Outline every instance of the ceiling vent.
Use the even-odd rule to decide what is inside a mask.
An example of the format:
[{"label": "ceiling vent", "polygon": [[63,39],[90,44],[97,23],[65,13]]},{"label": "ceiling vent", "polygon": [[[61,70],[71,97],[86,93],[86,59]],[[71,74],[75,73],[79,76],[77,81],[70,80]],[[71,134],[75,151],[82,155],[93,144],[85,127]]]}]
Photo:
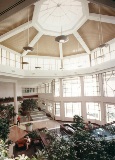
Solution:
[{"label": "ceiling vent", "polygon": [[37,2],[38,1],[40,0],[27,0],[29,1],[25,0],[19,0],[15,1],[17,0],[11,0],[13,1],[9,1],[9,3],[5,3],[5,0],[3,3],[0,7],[0,12],[1,10],[0,15],[0,21],[4,20],[5,19],[19,11]]},{"label": "ceiling vent", "polygon": [[1,12],[0,11],[0,16],[11,10],[25,1],[26,0],[19,0],[19,1],[8,8]]}]

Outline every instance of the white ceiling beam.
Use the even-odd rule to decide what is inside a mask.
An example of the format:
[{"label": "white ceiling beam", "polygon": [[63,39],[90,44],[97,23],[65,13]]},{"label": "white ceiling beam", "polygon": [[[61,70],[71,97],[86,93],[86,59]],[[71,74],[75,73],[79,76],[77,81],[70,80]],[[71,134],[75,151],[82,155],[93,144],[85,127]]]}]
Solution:
[{"label": "white ceiling beam", "polygon": [[99,21],[107,23],[115,24],[115,17],[113,16],[103,15],[92,13],[90,13],[88,19],[90,20]]},{"label": "white ceiling beam", "polygon": [[29,21],[29,23],[27,22],[16,28],[0,36],[0,42],[1,42],[19,33],[29,28],[28,27],[30,28],[31,26],[32,28],[32,21]]},{"label": "white ceiling beam", "polygon": [[77,31],[72,34],[75,36],[75,37],[79,42],[82,46],[86,52],[86,53],[90,54],[91,53],[88,47],[78,32]]},{"label": "white ceiling beam", "polygon": [[61,62],[61,68],[63,68],[63,52],[62,43],[59,43],[59,49]]},{"label": "white ceiling beam", "polygon": [[[38,40],[40,39],[43,34],[44,33],[39,32],[33,39],[29,44],[28,46],[33,47]],[[22,56],[22,57],[26,55],[29,51],[24,51],[21,56]]]},{"label": "white ceiling beam", "polygon": [[36,21],[34,24],[33,22],[33,27],[38,31],[42,33],[43,33],[43,28],[42,30],[39,26],[38,28],[38,25]]},{"label": "white ceiling beam", "polygon": [[42,0],[37,2],[36,1],[33,14],[32,23],[36,23],[34,22],[38,21],[39,11],[40,13],[41,6],[43,3],[44,2],[47,0]]}]

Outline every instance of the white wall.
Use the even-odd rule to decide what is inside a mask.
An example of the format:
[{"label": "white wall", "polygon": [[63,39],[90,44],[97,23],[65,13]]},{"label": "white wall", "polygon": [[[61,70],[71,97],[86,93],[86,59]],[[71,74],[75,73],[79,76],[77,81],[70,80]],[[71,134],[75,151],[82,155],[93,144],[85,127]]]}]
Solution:
[{"label": "white wall", "polygon": [[[0,98],[10,97],[14,97],[14,87],[13,84],[15,83],[7,82],[0,82]],[[21,85],[20,87],[17,83],[17,96],[22,96],[22,92]]]}]

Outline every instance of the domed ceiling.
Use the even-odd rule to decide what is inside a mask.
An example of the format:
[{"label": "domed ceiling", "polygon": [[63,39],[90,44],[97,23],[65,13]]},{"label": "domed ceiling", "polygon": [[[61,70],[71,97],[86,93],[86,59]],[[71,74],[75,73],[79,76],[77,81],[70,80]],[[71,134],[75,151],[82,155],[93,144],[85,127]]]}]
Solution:
[{"label": "domed ceiling", "polygon": [[[60,57],[60,52],[63,53],[63,57],[75,55],[85,53],[90,54],[93,49],[97,48],[100,44],[100,39],[99,41],[100,31],[99,26],[101,25],[102,29],[103,43],[105,43],[115,38],[115,10],[104,6],[100,6],[96,4],[90,3],[86,0],[41,0],[19,11],[0,22],[0,42],[1,46],[4,46],[18,53],[22,56],[30,55],[45,56],[56,57]],[[68,43],[60,44],[55,41],[55,37],[62,34],[68,35],[69,39]],[[29,52],[24,52],[23,47],[28,45],[28,36],[29,38],[29,46],[33,47],[35,51]],[[28,19],[28,14],[29,16],[29,22]],[[29,30],[29,35],[27,34]]]},{"label": "domed ceiling", "polygon": [[[67,31],[72,32],[73,29],[75,28],[85,15],[84,10],[83,8],[85,3],[82,3],[82,0],[81,2],[76,0],[77,1],[69,0],[57,0],[59,1],[52,0],[48,0],[39,5],[38,10],[38,16],[37,20],[38,24],[44,31],[45,32],[49,31],[54,32],[60,33],[62,31],[63,33]],[[88,9],[86,5],[87,11],[88,14]]]}]

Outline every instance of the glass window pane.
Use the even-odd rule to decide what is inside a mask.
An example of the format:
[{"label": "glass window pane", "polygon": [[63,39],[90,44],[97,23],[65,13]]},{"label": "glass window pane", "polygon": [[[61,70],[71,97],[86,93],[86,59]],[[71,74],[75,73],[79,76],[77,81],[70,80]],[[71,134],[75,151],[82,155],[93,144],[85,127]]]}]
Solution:
[{"label": "glass window pane", "polygon": [[55,80],[54,83],[55,83],[54,87],[54,91],[55,97],[59,97],[60,95],[60,81],[59,80]]},{"label": "glass window pane", "polygon": [[114,86],[115,82],[115,71],[109,71],[111,72],[107,72],[103,73],[103,84],[104,92],[104,96],[109,97],[115,97],[115,84]]},{"label": "glass window pane", "polygon": [[81,88],[80,77],[76,77],[75,79],[64,79],[63,82],[63,96],[66,97],[76,97],[81,95]]},{"label": "glass window pane", "polygon": [[87,102],[86,105],[87,115],[87,119],[92,119],[101,120],[101,115],[100,104],[99,103]]},{"label": "glass window pane", "polygon": [[115,121],[115,103],[114,105],[112,104],[106,104],[106,119],[107,123],[109,123]]},{"label": "glass window pane", "polygon": [[55,114],[56,116],[60,116],[60,103],[56,102],[55,105]]},{"label": "glass window pane", "polygon": [[84,79],[84,95],[87,96],[99,96],[100,94],[99,83],[99,79],[98,75],[93,75],[89,76],[85,76]]},{"label": "glass window pane", "polygon": [[73,103],[71,102],[67,102],[69,103],[64,103],[65,113],[65,117],[69,117],[72,118],[75,116],[73,115],[77,115],[81,116],[81,103],[79,102]]}]

